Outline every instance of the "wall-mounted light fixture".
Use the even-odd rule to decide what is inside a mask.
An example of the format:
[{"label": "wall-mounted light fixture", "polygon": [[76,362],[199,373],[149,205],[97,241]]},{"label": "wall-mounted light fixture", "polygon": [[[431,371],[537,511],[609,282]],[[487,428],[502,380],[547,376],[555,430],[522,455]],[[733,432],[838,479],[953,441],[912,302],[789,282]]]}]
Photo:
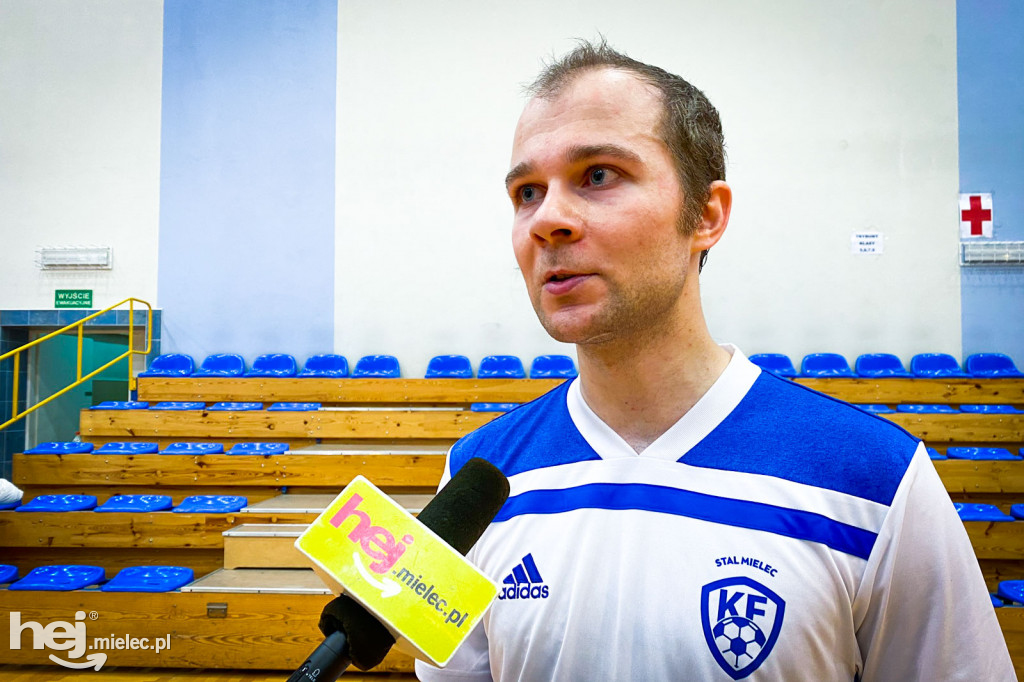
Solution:
[{"label": "wall-mounted light fixture", "polygon": [[960,262],[961,266],[993,265],[1014,266],[1024,265],[1024,241],[964,241],[960,243]]},{"label": "wall-mounted light fixture", "polygon": [[37,262],[40,269],[45,270],[112,270],[112,247],[89,247],[42,247],[37,250],[38,257]]}]

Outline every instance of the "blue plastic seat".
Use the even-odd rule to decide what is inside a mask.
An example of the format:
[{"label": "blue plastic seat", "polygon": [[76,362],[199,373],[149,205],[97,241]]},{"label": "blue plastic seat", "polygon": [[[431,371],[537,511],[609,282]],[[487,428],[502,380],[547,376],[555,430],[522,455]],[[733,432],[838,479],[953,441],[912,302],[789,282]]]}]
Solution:
[{"label": "blue plastic seat", "polygon": [[218,402],[211,405],[206,409],[210,411],[258,411],[263,409],[263,404],[259,402]]},{"label": "blue plastic seat", "polygon": [[1003,513],[996,506],[991,504],[969,503],[954,503],[954,507],[962,521],[1013,522],[1015,517]]},{"label": "blue plastic seat", "polygon": [[303,377],[316,377],[339,378],[349,377],[349,369],[347,360],[343,355],[329,354],[317,354],[308,358],[302,371],[296,376]]},{"label": "blue plastic seat", "polygon": [[1010,357],[1000,353],[978,353],[969,355],[965,363],[965,369],[972,377],[985,378],[1015,378],[1024,377],[1024,373],[1020,372]]},{"label": "blue plastic seat", "polygon": [[573,378],[577,376],[578,372],[574,363],[571,357],[564,355],[542,355],[536,357],[532,362],[529,376],[532,379],[555,378]]},{"label": "blue plastic seat", "polygon": [[792,378],[797,376],[797,372],[792,362],[788,356],[784,354],[770,353],[762,353],[749,356],[750,361],[764,370],[783,377]]},{"label": "blue plastic seat", "polygon": [[948,354],[940,353],[926,353],[914,355],[911,360],[910,371],[914,376],[932,378],[955,378],[966,377],[969,375],[962,371],[957,360]]},{"label": "blue plastic seat", "polygon": [[1000,608],[1005,606],[1005,602],[994,594],[990,594],[991,603],[994,608]]},{"label": "blue plastic seat", "polygon": [[472,412],[508,412],[520,406],[520,403],[473,403],[470,408]]},{"label": "blue plastic seat", "polygon": [[4,584],[12,582],[17,579],[18,571],[16,566],[4,564],[0,564],[0,584]]},{"label": "blue plastic seat", "polygon": [[878,354],[863,354],[858,357],[855,363],[855,371],[858,376],[875,378],[884,377],[910,377],[911,375],[904,367],[897,355],[882,353]]},{"label": "blue plastic seat", "polygon": [[947,455],[943,454],[939,452],[934,448],[930,447],[926,447],[926,450],[930,459],[935,460],[944,460],[948,459]]},{"label": "blue plastic seat", "polygon": [[1024,410],[1020,410],[1011,405],[997,404],[961,404],[960,411],[967,413],[994,414],[1023,414]]},{"label": "blue plastic seat", "polygon": [[854,406],[866,412],[874,414],[891,414],[897,411],[883,404],[854,404]]},{"label": "blue plastic seat", "polygon": [[176,513],[231,513],[239,511],[247,505],[247,498],[243,496],[211,495],[196,495],[187,497],[172,511]]},{"label": "blue plastic seat", "polygon": [[93,509],[97,504],[97,497],[93,495],[71,494],[39,495],[27,503],[17,507],[16,512],[56,512],[85,511]]},{"label": "blue plastic seat", "polygon": [[481,360],[477,374],[478,378],[525,378],[525,371],[522,362],[517,356],[507,355],[493,355],[485,357]]},{"label": "blue plastic seat", "polygon": [[20,499],[0,503],[0,511],[13,510],[21,504]]},{"label": "blue plastic seat", "polygon": [[192,357],[185,354],[172,353],[160,355],[151,362],[147,370],[139,373],[138,376],[143,377],[172,376],[190,376],[194,370],[194,361]]},{"label": "blue plastic seat", "polygon": [[232,455],[267,455],[282,454],[288,451],[289,447],[288,443],[280,442],[244,442],[242,443],[237,443],[231,447],[227,454]]},{"label": "blue plastic seat", "polygon": [[279,402],[273,404],[266,409],[269,411],[316,411],[321,409],[321,403],[317,402]]},{"label": "blue plastic seat", "polygon": [[142,401],[105,401],[93,406],[89,409],[96,410],[137,410],[149,408],[149,403]]},{"label": "blue plastic seat", "polygon": [[224,447],[221,443],[209,442],[175,442],[167,445],[164,449],[160,451],[160,455],[191,455],[195,456],[204,455],[222,454],[224,451]]},{"label": "blue plastic seat", "polygon": [[897,411],[903,413],[930,414],[957,414],[959,410],[949,405],[927,404],[902,404],[897,406]]},{"label": "blue plastic seat", "polygon": [[1005,580],[998,583],[997,595],[1002,598],[1014,604],[1019,604],[1024,605],[1024,580]]},{"label": "blue plastic seat", "polygon": [[1011,506],[1011,514],[1014,518],[1019,519],[1024,519],[1024,504],[1015,504]]},{"label": "blue plastic seat", "polygon": [[164,401],[151,406],[150,410],[188,411],[189,410],[203,410],[206,406],[205,402],[195,401]]},{"label": "blue plastic seat", "polygon": [[87,565],[53,565],[34,568],[24,577],[8,587],[9,590],[68,591],[80,589],[93,585],[97,585],[103,581],[105,572],[102,567]]},{"label": "blue plastic seat", "polygon": [[190,583],[194,580],[194,574],[191,568],[175,566],[135,566],[124,568],[113,578],[101,587],[101,591],[108,592],[170,592]]},{"label": "blue plastic seat", "polygon": [[427,378],[473,378],[473,370],[470,361],[467,356],[457,355],[443,355],[434,357],[429,361],[425,376]]},{"label": "blue plastic seat", "polygon": [[359,359],[352,374],[352,378],[369,377],[394,378],[401,378],[401,373],[399,363],[396,357],[389,355],[369,355]]},{"label": "blue plastic seat", "polygon": [[159,449],[158,443],[153,442],[111,442],[105,444],[94,450],[93,455],[106,455],[110,454],[127,455],[152,454],[157,453]]},{"label": "blue plastic seat", "polygon": [[67,441],[69,442],[45,442],[25,451],[25,454],[83,454],[91,452],[94,447],[92,443]]},{"label": "blue plastic seat", "polygon": [[946,454],[950,458],[956,459],[979,460],[1019,460],[1020,458],[1005,448],[993,447],[958,447],[952,446],[947,448]]},{"label": "blue plastic seat", "polygon": [[207,377],[211,376],[234,377],[242,376],[245,371],[245,360],[238,354],[225,353],[210,355],[204,360],[200,368],[194,371],[192,376],[197,377]]},{"label": "blue plastic seat", "polygon": [[808,377],[852,377],[856,376],[843,356],[835,353],[816,353],[807,355],[802,359],[801,376]]},{"label": "blue plastic seat", "polygon": [[134,495],[114,495],[92,511],[97,512],[129,512],[134,513],[167,511],[173,507],[172,498],[168,495],[155,495],[138,494]]},{"label": "blue plastic seat", "polygon": [[292,377],[296,375],[298,371],[298,366],[294,357],[288,354],[278,354],[264,354],[259,356],[254,360],[251,370],[246,373],[245,376],[254,377]]}]

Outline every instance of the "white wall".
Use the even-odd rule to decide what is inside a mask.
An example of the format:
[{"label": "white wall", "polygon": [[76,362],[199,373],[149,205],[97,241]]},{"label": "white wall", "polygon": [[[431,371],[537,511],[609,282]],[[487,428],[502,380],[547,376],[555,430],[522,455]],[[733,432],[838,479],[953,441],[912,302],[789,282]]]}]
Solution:
[{"label": "white wall", "polygon": [[[532,80],[544,57],[570,49],[573,37],[605,35],[613,46],[681,75],[703,89],[722,112],[736,204],[729,232],[712,254],[704,279],[705,309],[716,338],[735,342],[748,352],[782,351],[796,357],[823,349],[848,355],[884,350],[904,356],[926,351],[960,352],[959,272],[956,261],[957,146],[955,0],[824,2],[817,0],[690,2],[597,0],[559,3],[534,0],[499,5],[466,0],[438,3],[350,1],[339,4],[336,349],[352,357],[373,351],[399,354],[408,377],[421,372],[431,354],[458,352],[477,360],[486,353],[513,352],[525,357],[560,350],[535,321],[508,243],[512,214],[503,190],[513,129],[524,101],[519,86]],[[882,256],[851,255],[851,232],[881,230],[886,239]]]},{"label": "white wall", "polygon": [[[155,303],[159,188],[160,104],[163,6],[161,0],[110,0],[86,3],[77,0],[3,0],[0,4],[0,309],[52,309],[55,288],[93,288],[95,307],[104,307],[132,295]],[[99,245],[113,247],[114,266],[111,271],[57,273],[40,271],[34,263],[38,246]]]}]

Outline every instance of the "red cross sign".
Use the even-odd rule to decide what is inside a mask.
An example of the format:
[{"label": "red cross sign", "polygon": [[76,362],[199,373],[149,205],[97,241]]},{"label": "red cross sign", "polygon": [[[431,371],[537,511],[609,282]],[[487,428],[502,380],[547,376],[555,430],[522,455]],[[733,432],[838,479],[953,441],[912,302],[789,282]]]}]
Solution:
[{"label": "red cross sign", "polygon": [[960,195],[959,205],[960,213],[960,230],[961,238],[982,237],[992,238],[993,234],[992,194],[988,193],[969,193]]}]

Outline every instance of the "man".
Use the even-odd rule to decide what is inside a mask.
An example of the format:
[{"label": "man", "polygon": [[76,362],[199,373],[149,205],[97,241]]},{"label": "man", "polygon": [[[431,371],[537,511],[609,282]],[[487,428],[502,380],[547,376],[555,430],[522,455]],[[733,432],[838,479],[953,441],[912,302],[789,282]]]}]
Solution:
[{"label": "man", "polygon": [[417,663],[422,680],[1015,680],[1010,660],[971,546],[921,443],[893,424],[759,370],[736,349],[713,342],[701,311],[698,276],[703,255],[720,239],[728,223],[732,197],[724,178],[723,141],[717,113],[702,93],[678,77],[586,42],[541,74],[516,129],[507,186],[514,208],[513,245],[533,306],[549,335],[577,345],[580,377],[468,435],[450,450],[446,479],[474,455],[491,460],[510,478],[511,497],[469,557],[503,587],[499,598],[445,671]]}]

